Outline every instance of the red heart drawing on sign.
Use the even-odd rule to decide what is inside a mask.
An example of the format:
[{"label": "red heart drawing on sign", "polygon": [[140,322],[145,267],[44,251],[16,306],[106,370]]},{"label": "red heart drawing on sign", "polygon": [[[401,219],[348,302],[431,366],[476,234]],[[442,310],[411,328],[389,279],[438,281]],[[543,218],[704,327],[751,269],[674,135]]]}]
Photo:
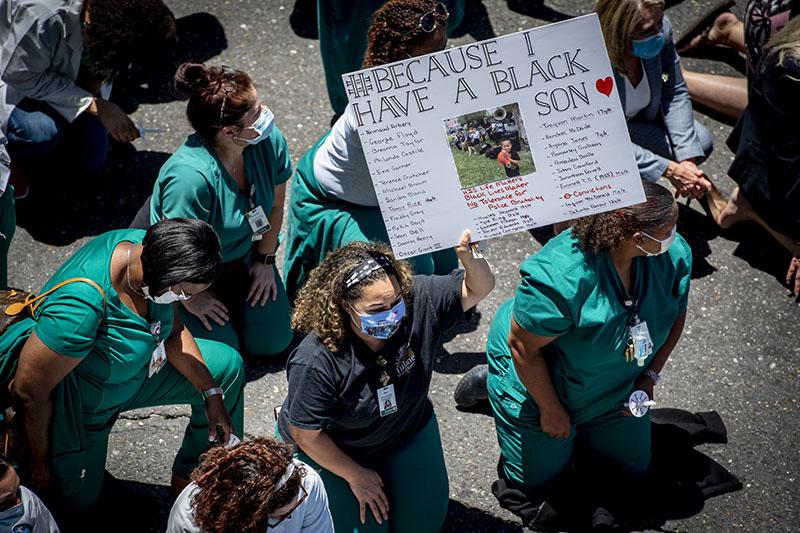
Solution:
[{"label": "red heart drawing on sign", "polygon": [[597,91],[609,97],[613,89],[613,80],[611,76],[609,76],[604,79],[598,79],[595,85]]}]

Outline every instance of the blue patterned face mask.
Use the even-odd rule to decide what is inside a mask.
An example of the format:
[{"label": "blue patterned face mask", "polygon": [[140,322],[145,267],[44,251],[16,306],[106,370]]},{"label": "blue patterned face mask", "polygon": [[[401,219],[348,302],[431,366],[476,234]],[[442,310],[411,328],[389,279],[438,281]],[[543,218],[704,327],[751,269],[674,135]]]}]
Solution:
[{"label": "blue patterned face mask", "polygon": [[350,305],[351,309],[360,317],[360,324],[356,323],[360,328],[361,332],[375,338],[384,340],[390,338],[399,328],[401,321],[405,314],[406,308],[403,298],[390,310],[378,312],[373,314],[362,314],[357,311]]},{"label": "blue patterned face mask", "polygon": [[632,41],[632,54],[637,57],[644,59],[653,59],[659,55],[665,43],[664,36],[660,33],[659,33],[646,38]]}]

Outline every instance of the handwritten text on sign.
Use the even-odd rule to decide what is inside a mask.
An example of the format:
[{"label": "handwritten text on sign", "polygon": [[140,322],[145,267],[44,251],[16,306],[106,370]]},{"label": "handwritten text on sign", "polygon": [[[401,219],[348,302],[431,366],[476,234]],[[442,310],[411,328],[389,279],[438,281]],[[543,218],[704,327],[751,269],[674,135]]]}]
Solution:
[{"label": "handwritten text on sign", "polygon": [[611,68],[596,14],[554,24],[342,76],[362,143],[392,247],[399,257],[409,257],[455,245],[464,228],[470,228],[476,241],[642,202],[644,197]]}]

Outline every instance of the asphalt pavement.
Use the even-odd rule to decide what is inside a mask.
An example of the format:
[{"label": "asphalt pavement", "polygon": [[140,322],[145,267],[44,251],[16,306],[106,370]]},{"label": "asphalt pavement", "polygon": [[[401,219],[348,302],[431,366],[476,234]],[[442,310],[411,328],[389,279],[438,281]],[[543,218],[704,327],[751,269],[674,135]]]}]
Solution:
[{"label": "asphalt pavement", "polygon": [[[792,531],[798,529],[800,454],[797,444],[800,373],[800,308],[780,281],[789,258],[762,232],[750,227],[720,236],[696,204],[682,208],[679,230],[694,248],[694,271],[686,331],[665,370],[655,396],[660,405],[697,411],[718,410],[729,429],[729,444],[703,447],[704,451],[742,479],[744,490],[708,501],[703,512],[688,520],[669,522],[666,529],[676,531]],[[118,84],[118,98],[143,126],[158,130],[129,146],[114,146],[108,171],[98,183],[70,175],[67,168],[53,173],[46,183],[34,183],[34,195],[18,205],[19,227],[10,252],[10,284],[36,291],[66,258],[95,234],[127,225],[149,191],[160,165],[191,131],[185,117],[185,103],[175,98],[166,75],[133,85]],[[294,3],[271,0],[167,0],[178,19],[187,57],[233,66],[250,73],[288,141],[295,162],[326,130],[331,119],[317,41],[297,36],[288,23]],[[447,531],[519,532],[521,526],[514,516],[500,509],[490,490],[499,453],[491,417],[457,411],[451,396],[462,373],[483,361],[487,329],[497,305],[512,295],[518,282],[518,264],[541,247],[527,232],[490,241],[487,254],[497,276],[497,288],[480,306],[482,316],[476,330],[458,335],[444,346],[438,357],[430,394],[437,411],[450,480],[451,500]],[[163,531],[169,507],[170,466],[188,420],[188,408],[179,407],[138,411],[122,416],[111,433],[107,470],[121,482],[108,487],[104,506],[115,517],[108,530]],[[516,31],[591,11],[592,1],[547,0],[544,8],[526,0],[468,0],[469,35],[451,41],[453,45]],[[282,362],[250,364],[246,389],[246,437],[273,433],[273,407],[282,403],[287,386]],[[703,167],[726,193],[734,186],[725,173],[733,157],[724,142],[731,127],[697,114],[715,137],[715,151]],[[711,2],[685,0],[667,10],[678,36]],[[708,61],[686,60],[684,66],[705,72],[734,73],[729,66]],[[736,10],[741,15],[745,1],[739,0]],[[92,524],[91,530],[106,530],[101,524]]]}]

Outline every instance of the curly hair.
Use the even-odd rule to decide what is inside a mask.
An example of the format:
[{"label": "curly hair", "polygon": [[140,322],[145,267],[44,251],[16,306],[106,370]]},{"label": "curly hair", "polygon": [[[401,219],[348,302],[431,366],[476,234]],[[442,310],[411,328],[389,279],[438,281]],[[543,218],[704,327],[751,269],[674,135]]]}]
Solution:
[{"label": "curly hair", "polygon": [[612,211],[580,218],[572,222],[572,232],[582,250],[596,254],[615,248],[638,231],[651,231],[662,227],[677,216],[677,205],[672,192],[663,186],[650,182],[643,182],[646,198],[645,202]]},{"label": "curly hair", "polygon": [[161,58],[177,45],[177,33],[174,15],[162,0],[87,0],[84,6],[89,12],[90,21],[83,29],[85,56],[84,63],[92,76],[101,79],[110,79],[133,63],[148,63],[155,58]]},{"label": "curly hair", "polygon": [[324,261],[310,273],[309,278],[298,294],[292,319],[292,327],[296,330],[305,333],[315,332],[323,344],[333,353],[341,352],[351,330],[348,323],[351,319],[349,314],[342,307],[341,302],[353,303],[362,296],[364,288],[380,280],[387,279],[390,274],[382,268],[373,272],[354,286],[346,288],[344,281],[354,268],[364,261],[379,255],[386,256],[390,261],[399,284],[402,296],[410,313],[413,296],[413,280],[411,267],[408,262],[396,259],[388,246],[382,243],[372,242],[353,242],[328,254]]},{"label": "curly hair", "polygon": [[293,458],[292,447],[275,439],[263,437],[244,442],[229,448],[220,446],[212,448],[203,455],[200,463],[191,476],[198,489],[191,501],[195,523],[203,531],[209,533],[223,533],[229,531],[264,531],[270,513],[290,503],[297,496],[306,473],[304,468],[298,466],[283,486],[277,492],[272,489],[285,473]]},{"label": "curly hair", "polygon": [[[411,54],[411,45],[425,40],[431,35],[418,30],[418,25],[421,17],[427,13],[433,11],[439,2],[435,0],[390,0],[373,14],[372,22],[368,31],[368,45],[363,64],[363,68],[369,68],[394,62],[403,59],[407,59]],[[438,24],[445,24],[445,20],[439,17]]]},{"label": "curly hair", "polygon": [[212,142],[218,130],[224,126],[237,125],[242,118],[255,104],[254,85],[251,77],[242,71],[223,67],[207,67],[202,64],[188,62],[181,64],[175,75],[175,87],[180,93],[190,96],[187,108],[187,118],[197,133],[206,141]]}]

